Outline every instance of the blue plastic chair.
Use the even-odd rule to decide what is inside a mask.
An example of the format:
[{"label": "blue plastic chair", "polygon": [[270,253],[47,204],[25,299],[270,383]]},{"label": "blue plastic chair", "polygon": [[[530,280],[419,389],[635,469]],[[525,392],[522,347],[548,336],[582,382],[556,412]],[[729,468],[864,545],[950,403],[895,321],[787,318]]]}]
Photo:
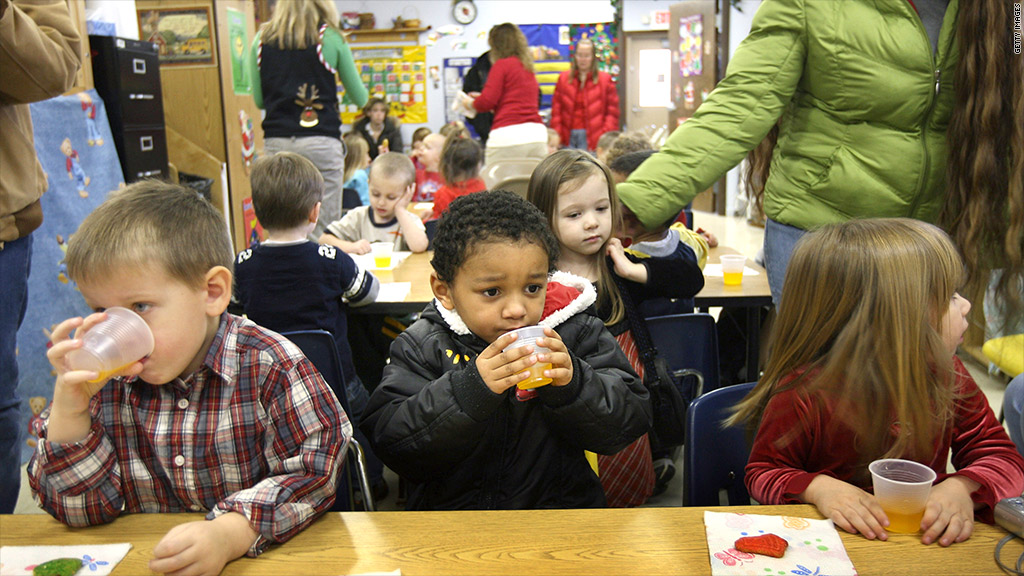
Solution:
[{"label": "blue plastic chair", "polygon": [[[665,360],[673,374],[684,398],[691,399],[718,388],[720,384],[720,376],[717,329],[714,318],[708,313],[688,313],[647,318],[646,322],[654,345]],[[695,379],[695,383],[687,382]]]},{"label": "blue plastic chair", "polygon": [[424,222],[425,232],[428,239],[428,250],[432,248],[434,237],[436,235],[437,227],[439,220],[435,219]]},{"label": "blue plastic chair", "polygon": [[[345,376],[334,338],[330,333],[322,330],[307,330],[281,333],[284,337],[295,343],[321,374],[325,381],[334,392],[346,414],[351,414],[345,386]],[[337,495],[332,511],[350,511],[354,509],[354,500],[352,492],[353,473],[362,493],[363,507],[367,512],[375,509],[363,449],[355,438],[350,438],[349,449],[345,457],[345,465],[339,477]]]},{"label": "blue plastic chair", "polygon": [[750,451],[743,425],[722,429],[722,423],[729,414],[729,410],[750,392],[756,383],[746,383],[724,387],[707,393],[695,399],[688,407],[684,451],[683,482],[683,506],[720,506],[720,491],[726,491],[727,506],[748,505],[752,502],[744,482],[745,470]]},{"label": "blue plastic chair", "polygon": [[342,204],[343,212],[363,205],[362,200],[355,188],[343,188]]}]

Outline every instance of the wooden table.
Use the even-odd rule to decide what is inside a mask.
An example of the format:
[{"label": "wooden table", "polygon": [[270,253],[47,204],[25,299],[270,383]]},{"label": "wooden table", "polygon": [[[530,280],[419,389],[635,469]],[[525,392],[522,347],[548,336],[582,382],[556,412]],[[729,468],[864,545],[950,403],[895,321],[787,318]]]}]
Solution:
[{"label": "wooden table", "polygon": [[[757,275],[744,277],[741,286],[725,286],[721,276],[705,276],[705,286],[695,297],[695,307],[704,311],[713,306],[742,307],[746,309],[746,321],[748,334],[746,355],[748,366],[756,367],[752,373],[756,373],[759,357],[760,307],[771,305],[771,294],[765,269],[748,259],[746,266],[757,271]],[[365,313],[399,315],[419,312],[434,298],[428,281],[432,270],[430,263],[432,251],[410,255],[392,270],[371,270],[382,283],[401,282],[410,282],[410,292],[402,302],[378,301],[363,307],[350,309],[354,313]],[[736,249],[721,246],[710,249],[708,262],[717,263],[721,254],[737,254]]]},{"label": "wooden table", "polygon": [[[272,548],[258,559],[242,558],[228,565],[223,574],[284,575],[340,575],[400,569],[403,576],[540,574],[547,575],[650,575],[711,574],[703,521],[703,508],[639,508],[633,509],[503,511],[329,513],[291,541]],[[1002,528],[978,523],[970,540],[947,548],[921,545],[918,536],[892,535],[886,543],[840,532],[848,554],[860,575],[952,575],[1001,574],[993,558],[994,547],[1006,533]],[[108,525],[82,529],[68,529],[46,515],[0,515],[0,545],[133,543],[133,548],[112,573],[119,575],[149,574],[147,563],[157,542],[173,525],[202,518],[191,514],[149,514],[125,516]],[[722,507],[713,510],[821,518],[812,506],[776,506]],[[1017,538],[1003,549],[1003,562],[1014,561],[1024,548]]]}]

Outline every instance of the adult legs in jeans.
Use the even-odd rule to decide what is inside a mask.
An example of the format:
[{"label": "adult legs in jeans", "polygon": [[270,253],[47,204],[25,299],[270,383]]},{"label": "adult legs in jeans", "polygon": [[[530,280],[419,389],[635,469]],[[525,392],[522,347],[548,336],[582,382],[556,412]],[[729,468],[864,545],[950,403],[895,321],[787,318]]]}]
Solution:
[{"label": "adult legs in jeans", "polygon": [[17,394],[18,376],[16,336],[26,311],[28,297],[27,282],[31,263],[32,235],[4,243],[0,249],[0,513],[8,514],[13,512],[19,495],[21,474],[21,450],[24,428],[21,416],[21,401]]},{"label": "adult legs in jeans", "polygon": [[1022,411],[1024,411],[1024,372],[1014,378],[1008,385],[1004,393],[1003,406],[1003,414],[1010,437],[1020,453],[1024,457],[1024,422],[1022,422]]},{"label": "adult legs in jeans", "polygon": [[324,136],[307,136],[305,137],[277,138],[266,138],[264,142],[265,153],[269,155],[285,151],[296,153],[309,159],[320,171],[324,179],[325,188],[318,223],[312,233],[313,238],[318,238],[329,224],[340,219],[342,214],[343,178],[345,151],[341,139]]},{"label": "adult legs in jeans", "polygon": [[587,135],[587,131],[584,129],[571,129],[568,145],[569,148],[585,150],[588,150]]},{"label": "adult legs in jeans", "polygon": [[802,229],[787,225],[768,219],[766,222],[764,238],[764,256],[773,303],[778,308],[780,302],[786,270],[792,253],[796,243],[807,232]]}]

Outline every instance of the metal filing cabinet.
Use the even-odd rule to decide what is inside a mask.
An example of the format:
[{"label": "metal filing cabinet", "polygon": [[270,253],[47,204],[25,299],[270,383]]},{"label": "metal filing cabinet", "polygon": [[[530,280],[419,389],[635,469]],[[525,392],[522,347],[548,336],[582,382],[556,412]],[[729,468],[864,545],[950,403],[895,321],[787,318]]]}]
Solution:
[{"label": "metal filing cabinet", "polygon": [[107,36],[90,35],[94,79],[96,90],[104,101],[125,179],[129,183],[145,178],[167,179],[168,175],[168,161],[159,64],[158,47],[152,43]]}]

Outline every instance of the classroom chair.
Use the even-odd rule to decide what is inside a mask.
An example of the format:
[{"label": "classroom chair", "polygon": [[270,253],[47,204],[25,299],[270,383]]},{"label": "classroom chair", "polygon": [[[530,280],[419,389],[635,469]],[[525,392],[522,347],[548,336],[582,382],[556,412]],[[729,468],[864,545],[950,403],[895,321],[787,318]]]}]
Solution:
[{"label": "classroom chair", "polygon": [[[281,335],[293,342],[313,364],[336,395],[347,415],[351,413],[344,384],[345,378],[334,338],[330,333],[322,330],[305,330],[281,333]],[[363,449],[355,438],[351,438],[349,448],[346,455],[344,468],[339,476],[337,496],[331,511],[350,511],[354,509],[354,501],[352,490],[353,472],[362,493],[363,507],[365,511],[374,511],[375,508]]]},{"label": "classroom chair", "polygon": [[504,190],[512,192],[525,199],[527,197],[530,178],[529,176],[512,176],[498,181],[494,186],[489,188],[489,190]]},{"label": "classroom chair", "polygon": [[714,318],[708,313],[686,313],[652,317],[645,319],[653,344],[668,364],[684,398],[692,399],[710,391],[718,389],[720,385],[720,372],[717,330]]},{"label": "classroom chair", "polygon": [[342,208],[345,213],[349,210],[363,205],[357,190],[354,188],[343,188]]},{"label": "classroom chair", "polygon": [[689,406],[687,414],[683,470],[683,506],[720,506],[720,492],[725,490],[728,506],[747,505],[752,503],[744,482],[745,470],[750,451],[743,426],[722,429],[722,422],[729,414],[729,410],[751,391],[756,383],[744,383],[713,390],[695,399]]},{"label": "classroom chair", "polygon": [[540,163],[540,159],[532,158],[523,158],[521,159],[511,159],[498,161],[485,166],[481,176],[490,191],[492,189],[497,189],[497,184],[504,180],[511,178],[524,176],[529,179],[537,165]]}]

